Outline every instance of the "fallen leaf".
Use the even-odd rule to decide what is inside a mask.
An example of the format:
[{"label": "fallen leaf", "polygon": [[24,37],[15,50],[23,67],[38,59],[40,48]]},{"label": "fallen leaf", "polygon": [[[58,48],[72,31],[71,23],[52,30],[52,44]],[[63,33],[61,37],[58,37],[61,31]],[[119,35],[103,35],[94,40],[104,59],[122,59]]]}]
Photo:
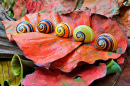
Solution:
[{"label": "fallen leaf", "polygon": [[76,4],[78,0],[53,0],[49,1],[45,0],[40,0],[44,3],[36,2],[38,1],[29,0],[25,0],[27,9],[28,11],[28,13],[32,13],[37,12],[41,10],[44,12],[55,12],[60,14],[63,13],[68,13],[75,10]]},{"label": "fallen leaf", "polygon": [[77,5],[78,2],[79,4],[78,0],[68,0],[70,1],[66,0],[50,0],[52,1],[48,0],[50,1],[44,0],[40,0],[36,1],[32,0],[17,0],[15,5],[13,9],[14,11],[14,17],[17,19],[19,19],[27,14],[31,13],[40,12],[47,13],[51,12],[55,12],[61,14],[69,13],[70,12],[75,10]]},{"label": "fallen leaf", "polygon": [[113,52],[108,52],[100,50],[99,51],[96,47],[90,46],[92,45],[83,44],[83,45],[79,47],[75,50],[63,58],[60,59],[55,61],[51,64],[50,68],[58,68],[64,71],[69,72],[73,69],[79,64],[77,63],[81,64],[79,63],[83,61],[88,63],[90,64],[93,64],[95,61],[100,60],[107,60],[111,58],[113,59],[117,59],[120,55],[121,54],[111,53]]},{"label": "fallen leaf", "polygon": [[[107,67],[107,71],[106,75],[113,73],[115,73],[119,71],[121,71],[121,69],[119,65],[113,60],[111,60],[111,62],[105,67]],[[112,65],[112,63],[113,63],[113,64]],[[108,67],[108,65],[109,65],[109,66]]]},{"label": "fallen leaf", "polygon": [[[55,62],[57,63],[54,62],[54,67],[57,67],[65,71],[70,71],[77,66],[78,63],[84,61],[90,64],[92,64],[97,60],[107,60],[111,58],[116,59],[120,56],[120,54],[124,53],[126,49],[127,45],[127,38],[125,33],[114,19],[105,17],[101,15],[93,14],[91,17],[91,27],[93,30],[95,34],[95,38],[93,42],[91,44],[93,45],[82,44],[82,42],[78,42],[74,41],[73,37],[69,38],[56,37],[54,32],[50,34],[45,34],[37,32],[26,33],[22,34],[17,34],[15,30],[17,24],[22,21],[26,21],[30,22],[34,25],[36,30],[37,30],[37,26],[38,22],[42,19],[46,19],[51,20],[52,24],[53,22],[54,28],[58,23],[63,22],[65,22],[69,24],[72,28],[74,31],[74,28],[80,25],[90,25],[90,21],[89,12],[72,12],[72,13],[59,16],[57,13],[50,13],[47,15],[43,13],[42,14],[38,14],[36,13],[27,15],[19,20],[14,22],[7,21],[3,21],[4,25],[5,25],[7,37],[11,40],[14,39],[23,52],[26,57],[34,61],[34,63],[40,66],[43,66],[48,68],[53,61],[57,61]],[[116,52],[117,53],[112,52],[104,51],[96,49],[96,45],[95,41],[98,36],[103,33],[109,33],[115,36],[117,40],[118,44],[118,48]],[[100,53],[104,53],[104,57],[99,55],[103,55]],[[88,57],[87,56],[92,58],[90,59],[85,57]],[[55,54],[55,50],[59,50],[56,52]],[[64,65],[61,64],[65,63],[64,64]],[[84,51],[89,51],[87,52]],[[61,58],[61,62],[60,60]],[[62,61],[63,59],[63,63]]]},{"label": "fallen leaf", "polygon": [[4,86],[4,82],[7,81],[8,85],[11,86],[16,86],[20,85],[22,78],[23,78],[21,74],[20,74],[17,76],[14,75],[11,70],[11,61],[6,59],[7,60],[3,59],[3,61],[1,58],[0,63],[0,85],[3,86]]},{"label": "fallen leaf", "polygon": [[31,74],[28,75],[23,79],[21,84],[25,86],[30,86],[28,85],[35,86],[33,85],[38,86],[40,85],[53,86],[51,85],[56,86],[69,86],[67,85],[76,86],[85,86],[89,85],[96,79],[104,77],[106,74],[106,65],[104,64],[100,64],[100,66],[99,67],[93,66],[94,65],[84,67],[83,69],[79,67],[73,70],[72,72],[68,73],[60,72],[62,71],[58,70],[51,71],[43,68],[37,67],[35,72]]},{"label": "fallen leaf", "polygon": [[[74,12],[64,15],[59,15],[58,13],[54,13],[52,12],[50,13],[40,13],[42,14],[38,13],[30,14],[26,15],[20,19],[16,21],[10,21],[6,20],[2,21],[5,27],[6,34],[9,40],[10,41],[14,41],[12,37],[12,34],[17,34],[16,30],[16,26],[21,22],[25,21],[29,22],[33,25],[34,25],[36,32],[38,32],[37,27],[38,24],[40,20],[47,19],[51,21],[53,25],[54,26],[53,31],[55,30],[56,25],[62,22],[68,23],[71,27],[73,31],[75,28],[76,27],[80,25],[86,25],[90,26],[90,13],[88,12]],[[54,31],[53,33],[51,33],[55,35]]]},{"label": "fallen leaf", "polygon": [[112,17],[114,15],[118,14],[118,8],[119,10],[118,4],[116,0],[84,0],[84,2],[81,8],[79,9],[83,11],[90,9],[91,11],[91,13],[95,13],[103,15],[108,17]]},{"label": "fallen leaf", "polygon": [[127,0],[117,0],[119,8],[120,7],[122,7],[124,2]]},{"label": "fallen leaf", "polygon": [[16,41],[21,50],[22,50],[24,55],[28,58],[34,61],[34,63],[40,66],[49,67],[51,63],[52,62],[58,59],[62,58],[72,51],[76,48],[81,44],[81,42],[77,42],[73,41],[70,40],[65,38],[59,37],[52,35],[35,32],[31,32],[33,33],[28,33],[13,35],[14,40]]},{"label": "fallen leaf", "polygon": [[[13,73],[15,76],[21,75],[21,77],[22,77],[27,74],[33,72],[35,70],[34,67],[35,67],[34,63],[32,61],[29,61],[29,60],[24,60],[20,58],[17,54],[14,55],[11,61],[11,69]],[[21,78],[22,79],[22,78]]]},{"label": "fallen leaf", "polygon": [[129,10],[130,5],[128,8],[127,6],[120,9],[120,14],[116,16],[113,17],[116,19],[117,19],[122,28],[126,31],[127,35],[127,37],[130,37],[130,8]]},{"label": "fallen leaf", "polygon": [[129,86],[130,82],[129,83],[130,71],[129,73],[130,69],[130,59],[129,55],[126,54],[122,57],[126,58],[125,61],[125,67],[124,67],[122,72],[116,84],[114,85],[117,86],[121,86],[119,85],[124,86]]},{"label": "fallen leaf", "polygon": [[97,37],[101,34],[106,33],[108,33],[114,36],[116,39],[118,43],[118,47],[116,51],[116,53],[123,54],[126,50],[127,46],[127,42],[128,40],[125,32],[120,26],[116,20],[112,18],[107,18],[107,17],[95,14],[94,13],[91,17],[91,27],[94,31],[95,35],[95,39],[91,44],[95,46],[96,46],[96,42],[95,42]]},{"label": "fallen leaf", "polygon": [[123,57],[119,57],[117,60],[118,65],[119,64],[123,64],[125,59]]},{"label": "fallen leaf", "polygon": [[27,11],[26,4],[24,0],[16,0],[16,3],[13,8],[14,14],[14,18],[19,19],[24,16],[26,15]]}]

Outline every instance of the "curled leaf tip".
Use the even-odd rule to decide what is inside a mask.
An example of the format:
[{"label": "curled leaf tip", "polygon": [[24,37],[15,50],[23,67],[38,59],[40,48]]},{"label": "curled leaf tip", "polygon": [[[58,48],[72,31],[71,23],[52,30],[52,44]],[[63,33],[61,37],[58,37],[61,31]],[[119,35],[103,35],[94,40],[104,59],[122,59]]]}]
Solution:
[{"label": "curled leaf tip", "polygon": [[12,59],[11,62],[11,69],[14,75],[17,76],[21,73],[22,67],[21,61],[19,56],[16,54],[15,54]]},{"label": "curled leaf tip", "polygon": [[121,69],[119,65],[112,59],[106,66],[107,67],[107,71],[106,75],[120,71],[121,71]]}]

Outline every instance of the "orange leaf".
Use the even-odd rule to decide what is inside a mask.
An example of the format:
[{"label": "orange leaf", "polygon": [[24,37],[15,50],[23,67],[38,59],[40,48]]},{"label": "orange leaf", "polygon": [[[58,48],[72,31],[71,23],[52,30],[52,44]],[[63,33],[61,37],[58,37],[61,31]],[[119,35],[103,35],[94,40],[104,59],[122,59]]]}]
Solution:
[{"label": "orange leaf", "polygon": [[[17,34],[16,31],[16,27],[20,22],[25,21],[29,22],[34,25],[34,26],[36,30],[36,32],[38,31],[37,28],[37,26],[40,20],[46,19],[51,21],[52,22],[54,26],[53,30],[53,32],[57,24],[61,23],[62,22],[68,23],[74,31],[75,27],[79,26],[80,25],[86,25],[90,26],[90,13],[88,12],[73,12],[69,14],[64,15],[60,15],[57,13],[50,12],[52,13],[50,13],[40,13],[42,14],[37,13],[25,15],[24,17],[16,21],[10,21],[6,20],[2,21],[5,27],[6,34],[8,38],[10,41],[14,41],[12,37],[12,34]],[[55,33],[51,33],[54,34],[55,36]]]},{"label": "orange leaf", "polygon": [[31,32],[33,33],[29,33],[19,34],[13,35],[14,40],[16,41],[18,45],[21,49],[22,50],[24,55],[28,58],[34,61],[35,64],[40,65],[45,67],[49,67],[51,63],[52,62],[58,59],[62,58],[72,51],[76,48],[81,44],[81,42],[77,42],[73,41],[70,40],[65,38],[59,37],[52,35],[35,32]]},{"label": "orange leaf", "polygon": [[[74,28],[80,25],[90,25],[90,21],[89,12],[73,12],[69,14],[61,15],[52,12],[48,14],[40,14],[36,13],[27,15],[19,20],[14,22],[10,21],[3,21],[4,25],[5,25],[7,37],[8,37],[11,42],[13,39],[13,37],[19,46],[23,51],[25,56],[30,59],[34,61],[36,64],[41,66],[41,65],[48,68],[53,61],[53,63],[51,67],[57,67],[65,71],[70,71],[78,65],[78,63],[83,61],[89,63],[89,64],[93,64],[96,60],[107,60],[111,58],[113,59],[117,59],[120,55],[121,54],[125,52],[127,45],[127,37],[125,33],[114,19],[108,18],[105,17],[100,15],[94,14],[91,17],[91,27],[93,30],[95,34],[95,39],[91,44],[93,45],[82,44],[83,43],[74,41],[73,37],[69,38],[56,37],[54,32],[50,34],[42,34],[44,33],[34,32],[21,34],[17,34],[15,30],[17,24],[23,21],[27,21],[33,24],[37,32],[37,30],[37,25],[39,21],[43,19],[47,19],[51,21],[52,22],[54,27],[58,24],[62,22],[68,23],[72,28],[74,31]],[[108,33],[114,35],[117,40],[118,44],[118,46],[117,53],[114,53],[100,50],[96,49],[95,41],[98,36],[103,33]],[[56,54],[55,50],[59,50]],[[102,53],[104,54],[102,57]],[[45,45],[45,46],[42,45],[46,44]],[[81,44],[83,45],[79,46]],[[53,53],[54,55],[54,56],[52,55]]]},{"label": "orange leaf", "polygon": [[51,68],[55,68],[56,67],[64,71],[69,72],[79,64],[80,65],[79,61],[80,62],[83,61],[89,63],[89,64],[93,64],[96,60],[107,60],[111,58],[113,59],[117,59],[120,55],[121,54],[111,53],[113,52],[108,52],[96,49],[97,48],[90,45],[84,44],[83,45],[79,47],[71,53],[66,56],[65,57],[55,61],[52,63]]}]

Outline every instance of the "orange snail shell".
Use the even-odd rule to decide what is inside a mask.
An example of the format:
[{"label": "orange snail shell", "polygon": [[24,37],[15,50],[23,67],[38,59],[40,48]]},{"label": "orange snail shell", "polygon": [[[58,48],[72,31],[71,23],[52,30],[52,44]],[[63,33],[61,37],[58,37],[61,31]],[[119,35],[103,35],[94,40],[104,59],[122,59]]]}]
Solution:
[{"label": "orange snail shell", "polygon": [[17,33],[24,33],[31,32],[35,32],[34,26],[32,24],[28,22],[22,22],[18,24],[16,28]]},{"label": "orange snail shell", "polygon": [[42,20],[38,23],[37,27],[39,31],[40,32],[45,33],[49,33],[53,32],[53,27],[52,23],[48,20]]},{"label": "orange snail shell", "polygon": [[72,36],[72,28],[68,25],[70,24],[65,23],[61,23],[57,25],[55,29],[55,32],[57,36],[68,37]]},{"label": "orange snail shell", "polygon": [[118,44],[116,39],[113,35],[106,33],[99,35],[96,40],[96,45],[98,49],[106,50],[109,51],[113,51],[117,50]]}]

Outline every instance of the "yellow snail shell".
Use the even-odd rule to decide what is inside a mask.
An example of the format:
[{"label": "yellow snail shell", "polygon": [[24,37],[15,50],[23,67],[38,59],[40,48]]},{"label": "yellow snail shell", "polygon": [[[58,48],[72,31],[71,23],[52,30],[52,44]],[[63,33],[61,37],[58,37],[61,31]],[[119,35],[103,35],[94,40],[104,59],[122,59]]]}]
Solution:
[{"label": "yellow snail shell", "polygon": [[85,43],[89,43],[93,41],[95,37],[93,30],[88,26],[86,25],[81,25],[79,26],[74,29],[73,36],[74,37],[76,41],[80,41]]}]

